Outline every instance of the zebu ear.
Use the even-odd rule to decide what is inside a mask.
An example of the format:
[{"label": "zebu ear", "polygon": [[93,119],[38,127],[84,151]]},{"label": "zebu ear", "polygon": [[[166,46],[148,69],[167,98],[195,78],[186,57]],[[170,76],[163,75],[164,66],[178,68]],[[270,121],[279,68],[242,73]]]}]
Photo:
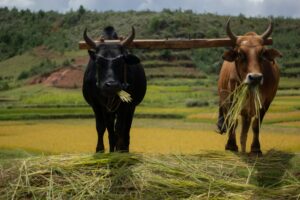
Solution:
[{"label": "zebu ear", "polygon": [[272,48],[270,49],[266,49],[263,53],[263,57],[270,61],[274,61],[276,57],[282,57],[282,54],[277,50]]},{"label": "zebu ear", "polygon": [[235,61],[237,59],[238,55],[237,51],[233,49],[231,49],[229,50],[224,52],[223,56],[221,57],[225,60],[231,62]]},{"label": "zebu ear", "polygon": [[95,60],[96,58],[96,52],[93,50],[88,50],[89,55],[92,60]]},{"label": "zebu ear", "polygon": [[140,63],[140,59],[136,56],[132,54],[127,54],[125,57],[125,62],[129,65],[135,65]]}]

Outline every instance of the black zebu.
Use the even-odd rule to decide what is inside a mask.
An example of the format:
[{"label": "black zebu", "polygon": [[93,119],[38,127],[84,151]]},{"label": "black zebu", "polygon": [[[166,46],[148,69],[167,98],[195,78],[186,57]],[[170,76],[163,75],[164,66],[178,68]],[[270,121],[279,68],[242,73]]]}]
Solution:
[{"label": "black zebu", "polygon": [[[86,43],[92,48],[88,51],[90,58],[87,68],[84,75],[83,86],[83,95],[85,99],[92,108],[95,114],[96,122],[96,127],[98,134],[98,141],[96,149],[96,152],[104,152],[103,135],[106,129],[108,130],[110,150],[110,152],[119,151],[129,151],[130,135],[130,130],[135,109],[136,106],[143,100],[146,90],[146,79],[143,67],[142,66],[138,57],[129,53],[126,48],[133,40],[135,36],[135,31],[132,26],[132,33],[119,44],[106,44],[104,41],[97,45],[87,34],[87,30],[85,30],[83,36]],[[106,27],[104,30],[104,39],[117,39],[117,35],[113,27]],[[117,94],[122,89],[131,95],[132,101],[129,103],[122,102]]]}]

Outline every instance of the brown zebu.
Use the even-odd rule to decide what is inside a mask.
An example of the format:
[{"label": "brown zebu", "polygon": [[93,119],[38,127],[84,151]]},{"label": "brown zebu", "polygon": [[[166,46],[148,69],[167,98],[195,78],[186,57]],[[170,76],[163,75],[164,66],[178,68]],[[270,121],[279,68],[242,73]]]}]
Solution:
[{"label": "brown zebu", "polygon": [[[242,83],[248,84],[250,93],[247,98],[246,104],[242,109],[241,113],[242,119],[242,127],[240,139],[242,152],[246,152],[246,145],[247,135],[253,116],[254,118],[252,123],[253,137],[251,148],[251,153],[257,154],[261,154],[259,138],[259,133],[260,125],[277,91],[279,80],[279,69],[274,58],[282,56],[280,52],[274,49],[268,49],[263,45],[265,40],[271,35],[273,28],[272,22],[271,21],[266,31],[262,35],[258,35],[254,32],[249,32],[241,36],[237,36],[230,30],[230,20],[229,18],[226,28],[227,34],[235,44],[233,48],[227,51],[223,55],[224,61],[219,75],[218,90],[220,99],[219,116],[217,126],[218,126],[218,130],[221,134],[226,132],[226,124],[224,116],[226,115],[229,108],[231,106],[228,98],[231,92]],[[234,126],[228,130],[229,134],[227,143],[225,147],[225,150],[238,151],[238,147],[236,143],[236,136],[235,132],[237,125],[237,121]],[[255,117],[255,108],[251,91],[255,86],[259,87],[259,91],[261,96],[261,102],[262,106],[259,118]]]}]

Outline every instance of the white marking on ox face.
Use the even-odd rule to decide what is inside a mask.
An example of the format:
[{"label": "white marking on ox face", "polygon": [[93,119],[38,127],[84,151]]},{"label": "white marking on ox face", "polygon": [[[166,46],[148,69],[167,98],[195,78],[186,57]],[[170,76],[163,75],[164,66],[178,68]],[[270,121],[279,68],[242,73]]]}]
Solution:
[{"label": "white marking on ox face", "polygon": [[242,40],[241,45],[247,45],[248,43],[248,41],[246,40],[244,41],[243,42]]},{"label": "white marking on ox face", "polygon": [[244,82],[247,84],[252,85],[254,86],[259,84],[262,85],[263,83],[263,77],[262,73],[248,73],[246,77]]}]

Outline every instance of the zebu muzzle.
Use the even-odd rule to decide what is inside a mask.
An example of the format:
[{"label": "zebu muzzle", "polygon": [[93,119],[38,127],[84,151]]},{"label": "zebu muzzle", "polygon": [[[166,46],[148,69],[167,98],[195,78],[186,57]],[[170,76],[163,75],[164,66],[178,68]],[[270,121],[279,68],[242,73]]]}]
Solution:
[{"label": "zebu muzzle", "polygon": [[251,86],[253,86],[262,85],[263,83],[263,75],[260,73],[248,73],[245,80],[245,83]]},{"label": "zebu muzzle", "polygon": [[106,96],[110,96],[108,97],[116,95],[117,93],[118,92],[122,90],[121,84],[117,81],[106,81],[103,85],[101,89],[103,93]]},{"label": "zebu muzzle", "polygon": [[[114,96],[120,91],[125,88],[123,86],[126,79],[127,78],[125,73],[126,67],[124,60],[124,55],[120,55],[116,57],[112,58],[107,58],[99,54],[97,60],[100,60],[99,64],[97,67],[96,85],[100,90],[103,95],[109,97]],[[101,69],[104,65],[105,70],[104,71]],[[101,66],[101,62],[102,64],[103,66]]]}]

